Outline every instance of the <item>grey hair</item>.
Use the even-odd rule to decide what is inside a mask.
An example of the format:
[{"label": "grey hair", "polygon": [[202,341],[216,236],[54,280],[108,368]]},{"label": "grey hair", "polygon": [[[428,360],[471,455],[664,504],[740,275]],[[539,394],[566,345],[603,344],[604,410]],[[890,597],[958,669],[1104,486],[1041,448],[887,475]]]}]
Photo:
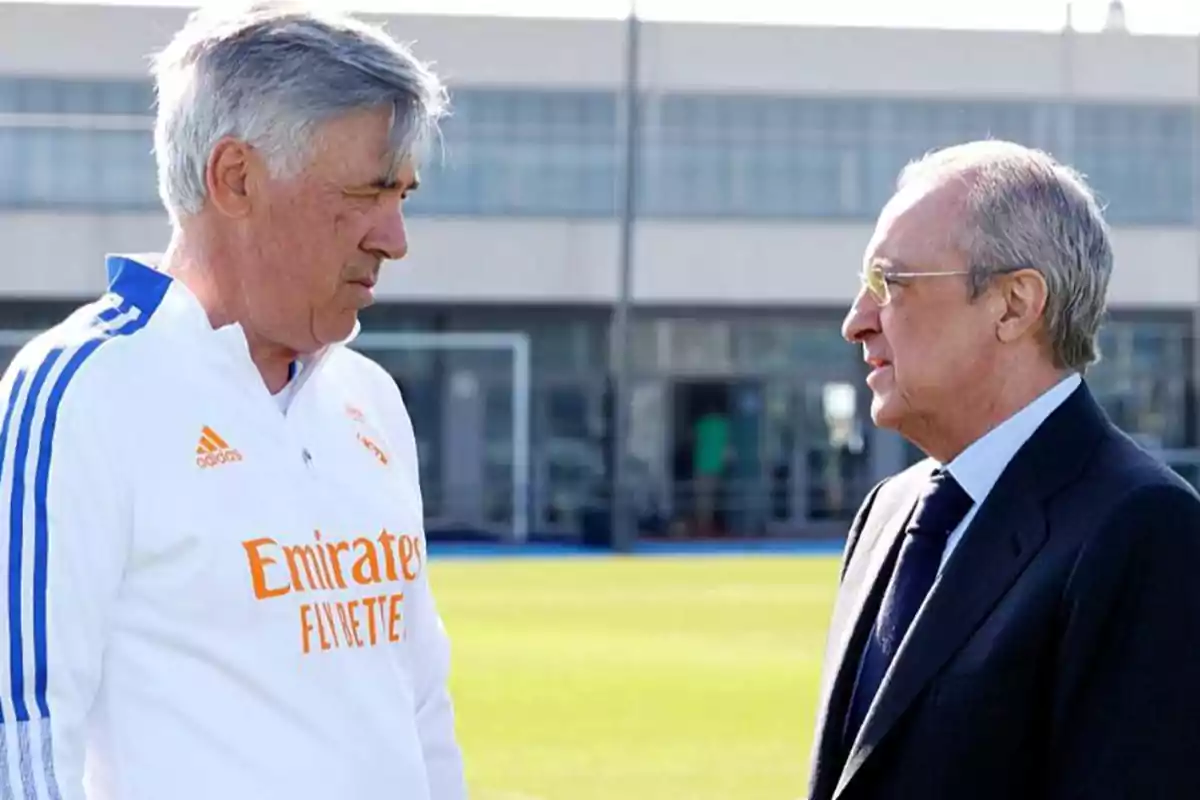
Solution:
[{"label": "grey hair", "polygon": [[318,12],[300,3],[276,0],[246,4],[238,10],[198,10],[153,61],[157,95],[157,115],[154,137],[160,196],[175,226],[182,217],[200,212],[206,197],[206,166],[214,146],[223,137],[234,137],[262,151],[274,176],[283,177],[300,172],[310,155],[314,137],[321,124],[360,109],[392,108],[393,169],[425,143],[449,107],[445,88],[428,66],[418,61],[408,49],[381,31],[346,15]]},{"label": "grey hair", "polygon": [[964,215],[954,230],[954,243],[966,257],[970,271],[971,298],[978,298],[995,274],[1026,268],[1037,270],[1046,282],[1048,295],[1044,312],[1044,332],[1055,367],[1081,372],[1100,359],[1097,337],[1106,309],[1107,291],[1114,260],[1108,225],[1096,196],[1079,172],[1062,164],[1044,152],[1006,141],[986,140],[953,146],[934,152],[906,166],[899,176],[898,189],[915,182],[961,179],[967,188]]}]

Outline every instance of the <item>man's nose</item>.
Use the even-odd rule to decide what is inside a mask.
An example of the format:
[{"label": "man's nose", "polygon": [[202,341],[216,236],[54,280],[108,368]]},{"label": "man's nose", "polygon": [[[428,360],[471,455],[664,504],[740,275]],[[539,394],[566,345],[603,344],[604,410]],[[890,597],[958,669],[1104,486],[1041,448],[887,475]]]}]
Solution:
[{"label": "man's nose", "polygon": [[382,254],[386,259],[397,260],[404,258],[408,249],[406,226],[401,202],[397,201],[395,205],[382,212],[382,215],[370,232],[367,239],[364,243],[364,249]]},{"label": "man's nose", "polygon": [[843,321],[842,328],[842,335],[848,342],[859,343],[868,335],[879,332],[879,305],[865,288],[860,290]]}]

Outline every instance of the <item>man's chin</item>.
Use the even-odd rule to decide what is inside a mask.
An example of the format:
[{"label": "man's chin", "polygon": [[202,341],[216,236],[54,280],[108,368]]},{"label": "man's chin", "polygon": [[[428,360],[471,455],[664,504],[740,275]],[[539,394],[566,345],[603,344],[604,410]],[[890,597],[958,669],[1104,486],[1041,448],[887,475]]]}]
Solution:
[{"label": "man's chin", "polygon": [[340,344],[352,338],[357,332],[359,328],[358,311],[348,311],[326,320],[317,332],[321,350],[329,345]]},{"label": "man's chin", "polygon": [[896,429],[899,423],[898,410],[894,401],[888,393],[878,394],[873,395],[870,410],[871,419],[877,428],[892,430]]}]

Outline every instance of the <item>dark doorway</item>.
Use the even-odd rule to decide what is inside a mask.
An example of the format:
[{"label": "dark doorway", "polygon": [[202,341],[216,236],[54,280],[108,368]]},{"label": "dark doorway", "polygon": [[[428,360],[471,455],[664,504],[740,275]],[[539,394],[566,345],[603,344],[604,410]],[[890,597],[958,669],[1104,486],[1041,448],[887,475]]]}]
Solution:
[{"label": "dark doorway", "polygon": [[691,538],[721,537],[730,535],[731,514],[730,501],[733,495],[731,484],[734,457],[733,438],[733,403],[734,385],[726,381],[681,381],[674,384],[673,398],[674,462],[674,506],[673,535]]}]

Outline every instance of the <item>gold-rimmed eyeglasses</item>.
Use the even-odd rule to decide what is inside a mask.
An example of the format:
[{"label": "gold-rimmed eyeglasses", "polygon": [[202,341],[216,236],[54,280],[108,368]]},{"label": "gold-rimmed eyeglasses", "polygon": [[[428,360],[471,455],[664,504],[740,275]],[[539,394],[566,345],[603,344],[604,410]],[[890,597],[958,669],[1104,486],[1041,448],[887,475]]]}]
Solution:
[{"label": "gold-rimmed eyeglasses", "polygon": [[932,277],[963,276],[971,274],[968,270],[923,272],[902,272],[890,270],[878,264],[867,267],[860,276],[861,282],[878,305],[883,306],[887,305],[891,299],[890,286],[895,281]]}]

